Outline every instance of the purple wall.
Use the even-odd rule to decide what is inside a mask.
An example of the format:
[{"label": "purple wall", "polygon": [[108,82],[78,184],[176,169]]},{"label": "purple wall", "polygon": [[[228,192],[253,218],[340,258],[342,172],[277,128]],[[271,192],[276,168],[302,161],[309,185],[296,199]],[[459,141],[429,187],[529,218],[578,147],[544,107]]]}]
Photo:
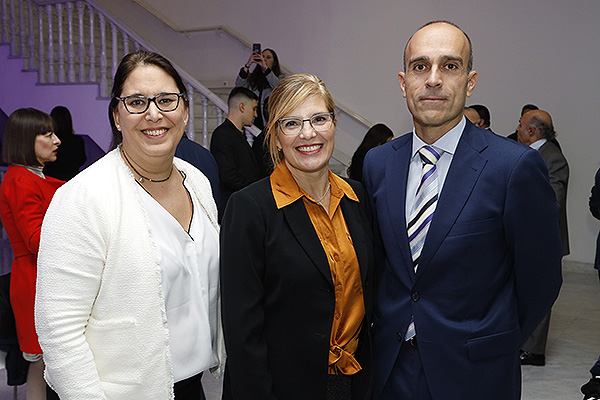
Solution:
[{"label": "purple wall", "polygon": [[24,61],[19,58],[9,58],[9,45],[0,45],[0,108],[8,115],[18,108],[33,107],[48,113],[57,105],[68,107],[72,115],[74,129],[77,134],[88,135],[106,152],[109,148],[112,136],[109,125],[107,113],[109,100],[99,98],[98,84],[37,84],[38,72],[23,71]]}]

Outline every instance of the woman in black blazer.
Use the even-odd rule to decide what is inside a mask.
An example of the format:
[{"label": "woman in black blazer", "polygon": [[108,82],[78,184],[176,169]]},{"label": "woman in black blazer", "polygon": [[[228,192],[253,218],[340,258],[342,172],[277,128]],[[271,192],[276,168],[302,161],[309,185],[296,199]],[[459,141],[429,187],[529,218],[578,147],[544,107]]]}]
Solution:
[{"label": "woman in black blazer", "polygon": [[221,288],[224,331],[228,356],[222,399],[267,400],[275,399],[298,400],[368,399],[370,392],[372,367],[370,334],[374,263],[370,211],[363,187],[357,182],[344,180],[330,172],[328,165],[333,150],[336,124],[333,101],[323,82],[313,75],[299,74],[283,79],[270,96],[267,138],[275,168],[270,176],[232,195],[225,212],[221,230]]}]

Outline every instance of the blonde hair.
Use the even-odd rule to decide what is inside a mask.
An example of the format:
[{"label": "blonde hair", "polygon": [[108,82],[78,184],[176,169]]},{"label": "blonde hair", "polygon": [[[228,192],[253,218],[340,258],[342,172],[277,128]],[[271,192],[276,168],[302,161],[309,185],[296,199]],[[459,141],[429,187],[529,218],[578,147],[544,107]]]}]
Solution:
[{"label": "blonde hair", "polygon": [[269,120],[267,125],[266,136],[265,140],[268,142],[270,156],[274,166],[278,165],[283,159],[283,153],[277,149],[277,136],[278,120],[288,116],[290,112],[298,107],[310,97],[315,96],[322,98],[329,112],[334,112],[335,107],[335,103],[324,82],[316,76],[311,74],[296,74],[285,78],[279,82],[270,95],[268,107]]}]

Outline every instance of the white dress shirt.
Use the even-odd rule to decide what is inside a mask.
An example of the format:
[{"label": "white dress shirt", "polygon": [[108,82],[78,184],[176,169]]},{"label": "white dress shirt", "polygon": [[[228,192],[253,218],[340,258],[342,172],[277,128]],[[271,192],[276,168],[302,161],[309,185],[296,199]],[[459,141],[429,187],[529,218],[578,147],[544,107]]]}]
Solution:
[{"label": "white dress shirt", "polygon": [[[441,192],[457,146],[460,139],[466,123],[464,115],[460,122],[453,128],[431,145],[439,152],[443,152],[436,165],[438,177],[438,189],[440,194]],[[410,219],[410,215],[415,199],[416,192],[421,178],[423,162],[418,154],[419,149],[427,144],[418,137],[413,127],[412,154],[408,174],[405,210],[406,214],[406,224],[408,225]]]}]

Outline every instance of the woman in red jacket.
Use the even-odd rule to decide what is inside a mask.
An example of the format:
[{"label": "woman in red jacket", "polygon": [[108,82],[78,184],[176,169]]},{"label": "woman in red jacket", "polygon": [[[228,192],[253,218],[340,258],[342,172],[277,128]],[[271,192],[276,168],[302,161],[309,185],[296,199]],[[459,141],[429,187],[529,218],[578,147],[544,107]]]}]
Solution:
[{"label": "woman in red jacket", "polygon": [[10,115],[5,130],[3,146],[3,157],[5,162],[11,164],[3,178],[0,188],[0,216],[13,250],[14,256],[11,275],[10,293],[11,303],[15,317],[19,343],[25,359],[30,362],[27,378],[27,400],[46,399],[46,387],[43,377],[44,364],[34,324],[34,304],[37,270],[36,263],[43,217],[55,192],[64,182],[44,175],[42,171],[45,164],[56,160],[56,152],[60,142],[54,131],[54,122],[50,116],[34,108],[25,108],[17,110]]}]

